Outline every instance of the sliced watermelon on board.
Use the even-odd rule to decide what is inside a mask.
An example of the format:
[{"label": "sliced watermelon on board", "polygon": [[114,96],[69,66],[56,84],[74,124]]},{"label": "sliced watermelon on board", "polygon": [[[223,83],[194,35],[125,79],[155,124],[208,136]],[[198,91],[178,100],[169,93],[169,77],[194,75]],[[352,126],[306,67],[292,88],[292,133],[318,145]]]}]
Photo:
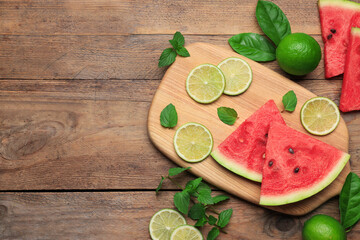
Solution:
[{"label": "sliced watermelon on board", "polygon": [[352,28],[350,40],[348,49],[346,57],[345,71],[343,80],[342,89],[339,108],[342,112],[347,112],[356,110],[360,110],[360,28]]},{"label": "sliced watermelon on board", "polygon": [[261,182],[263,165],[265,158],[267,135],[271,122],[277,122],[282,125],[286,125],[276,105],[273,100],[270,100],[248,118],[211,153],[212,157],[220,164],[231,171],[237,174],[254,181]]},{"label": "sliced watermelon on board", "polygon": [[261,186],[260,204],[270,206],[281,205],[299,201],[316,194],[330,184],[340,173],[350,158],[350,155],[332,146],[303,133],[297,131],[285,125],[272,122],[270,127],[266,149],[266,159],[263,170],[263,178]]},{"label": "sliced watermelon on board", "polygon": [[355,2],[340,0],[318,0],[320,18],[322,35],[322,38],[324,45],[325,78],[330,78],[342,74],[344,71],[345,60],[351,27],[360,27],[360,8],[360,4]]}]

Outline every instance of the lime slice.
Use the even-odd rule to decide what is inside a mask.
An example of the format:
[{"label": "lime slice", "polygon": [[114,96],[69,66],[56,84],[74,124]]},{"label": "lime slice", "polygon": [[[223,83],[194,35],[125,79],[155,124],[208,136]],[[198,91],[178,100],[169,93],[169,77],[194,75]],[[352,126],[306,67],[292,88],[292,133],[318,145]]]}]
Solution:
[{"label": "lime slice", "polygon": [[174,146],[177,154],[184,160],[188,162],[198,162],[206,158],[211,152],[213,145],[213,139],[211,134],[209,130],[204,126],[200,124],[191,122],[183,125],[176,131],[174,138]]},{"label": "lime slice", "polygon": [[189,74],[186,81],[186,89],[189,96],[197,102],[202,103],[209,103],[213,102],[219,98],[222,94],[224,90],[225,86],[225,78],[223,74],[219,68],[214,65],[210,64],[202,64],[193,69]]},{"label": "lime slice", "polygon": [[234,57],[230,57],[221,62],[218,66],[221,70],[225,76],[226,84],[225,91],[224,89],[224,94],[231,95],[238,95],[246,91],[249,87],[252,81],[252,71],[249,65],[245,60],[238,58]]},{"label": "lime slice", "polygon": [[326,135],[332,132],[336,128],[339,123],[340,119],[340,114],[339,110],[337,106],[334,102],[327,98],[323,97],[314,97],[307,101],[302,107],[300,114],[301,122],[303,126],[306,130],[312,134],[317,135]]},{"label": "lime slice", "polygon": [[193,226],[188,225],[184,225],[175,229],[171,235],[170,240],[203,240],[203,237],[201,233],[198,229]]},{"label": "lime slice", "polygon": [[150,221],[149,228],[150,235],[153,240],[166,240],[170,239],[171,234],[174,230],[175,229],[180,226],[186,224],[186,221],[184,217],[178,212],[172,209],[162,209],[153,215]]}]

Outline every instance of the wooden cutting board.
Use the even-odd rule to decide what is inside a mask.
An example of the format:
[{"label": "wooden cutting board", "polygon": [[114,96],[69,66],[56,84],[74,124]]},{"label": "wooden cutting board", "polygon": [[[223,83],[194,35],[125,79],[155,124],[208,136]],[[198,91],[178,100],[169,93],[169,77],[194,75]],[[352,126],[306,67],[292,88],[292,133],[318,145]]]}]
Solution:
[{"label": "wooden cutting board", "polygon": [[[155,146],[170,159],[182,167],[191,167],[191,172],[199,177],[225,191],[255,204],[259,204],[260,184],[237,175],[219,165],[211,156],[199,163],[187,163],[178,157],[173,147],[173,137],[177,128],[188,122],[197,122],[206,126],[212,132],[215,148],[247,118],[267,101],[273,99],[281,111],[282,107],[282,96],[290,90],[294,90],[299,100],[296,109],[293,113],[285,112],[281,113],[287,125],[307,134],[300,122],[300,110],[304,102],[315,95],[301,86],[260,64],[235,53],[231,50],[205,43],[195,43],[186,47],[192,56],[187,58],[178,57],[165,74],[152,102],[148,117],[148,130],[149,136]],[[235,56],[245,59],[251,66],[253,73],[253,81],[249,89],[243,94],[236,96],[229,96],[223,95],[216,101],[210,104],[201,104],[196,102],[189,97],[185,89],[185,81],[190,71],[195,67],[204,63],[210,63],[216,65],[226,58]],[[292,215],[303,215],[314,209],[329,199],[339,194],[346,177],[350,170],[349,162],[342,172],[332,184],[314,196],[296,203],[273,207],[264,207],[280,212]],[[348,151],[349,140],[348,131],[345,123],[342,118],[336,130],[327,136],[317,138],[344,151]],[[160,124],[160,112],[170,103],[174,104],[178,114],[178,125],[172,129],[163,128]],[[220,121],[217,115],[217,109],[220,105],[233,108],[237,111],[239,117],[233,126],[227,125]]]}]

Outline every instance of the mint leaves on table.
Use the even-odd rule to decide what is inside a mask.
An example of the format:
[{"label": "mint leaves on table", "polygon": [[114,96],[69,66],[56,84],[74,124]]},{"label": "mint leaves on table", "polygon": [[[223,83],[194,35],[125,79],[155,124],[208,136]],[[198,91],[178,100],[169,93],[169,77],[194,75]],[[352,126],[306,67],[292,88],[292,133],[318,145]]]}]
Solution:
[{"label": "mint leaves on table", "polygon": [[284,95],[282,99],[282,102],[284,106],[284,110],[288,111],[289,112],[293,112],[295,110],[297,103],[297,99],[296,95],[293,90],[291,90]]},{"label": "mint leaves on table", "polygon": [[278,46],[280,42],[283,38],[291,33],[291,29],[290,24],[286,16],[280,8],[276,4],[267,1],[259,0],[256,9],[256,17],[259,24],[263,32],[273,41],[276,46]]},{"label": "mint leaves on table", "polygon": [[[177,192],[174,196],[174,204],[178,211],[192,219],[196,220],[195,227],[202,227],[207,223],[213,227],[208,234],[207,239],[209,240],[216,239],[220,232],[226,233],[223,229],[229,222],[233,212],[232,208],[225,210],[219,213],[214,209],[214,205],[225,200],[229,199],[229,197],[224,195],[218,195],[213,197],[211,188],[204,182],[203,182],[201,177],[188,181],[185,187],[180,186],[172,177],[177,175],[191,168],[177,168],[170,168],[168,172],[168,176],[162,176],[159,185],[156,189],[157,194],[162,187],[164,179],[168,179],[175,184],[178,188],[182,190],[181,192]],[[212,215],[208,214],[209,211],[218,215],[218,219]]]},{"label": "mint leaves on table", "polygon": [[233,125],[235,122],[238,116],[237,112],[233,109],[228,107],[221,107],[217,108],[217,113],[220,120],[226,124],[231,125]]},{"label": "mint leaves on table", "polygon": [[158,67],[162,67],[171,65],[175,60],[176,56],[179,55],[183,57],[189,57],[190,55],[188,51],[184,46],[185,42],[185,40],[183,36],[180,32],[176,32],[173,37],[173,39],[169,40],[169,41],[172,46],[172,48],[168,48],[163,51],[159,59]]},{"label": "mint leaves on table", "polygon": [[267,1],[259,0],[257,4],[256,11],[256,17],[259,24],[262,30],[271,40],[275,45],[275,46],[265,37],[259,34],[255,33],[244,33],[236,35],[230,38],[228,42],[234,51],[255,61],[261,62],[272,61],[276,59],[276,47],[284,37],[291,33],[290,24],[286,16],[282,11],[276,4]]},{"label": "mint leaves on table", "polygon": [[360,220],[360,178],[354,172],[350,172],[347,177],[340,194],[339,200],[339,204],[341,223],[347,231],[350,231],[353,226]]},{"label": "mint leaves on table", "polygon": [[170,103],[170,104],[165,107],[162,111],[160,115],[160,122],[162,126],[168,128],[172,128],[176,126],[178,121],[178,117],[177,112],[174,105]]}]

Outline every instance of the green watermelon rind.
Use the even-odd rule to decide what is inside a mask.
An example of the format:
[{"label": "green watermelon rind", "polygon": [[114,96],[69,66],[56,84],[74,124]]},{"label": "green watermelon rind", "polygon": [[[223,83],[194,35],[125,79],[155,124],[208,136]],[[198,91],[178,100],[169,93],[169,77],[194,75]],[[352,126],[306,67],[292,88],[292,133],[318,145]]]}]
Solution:
[{"label": "green watermelon rind", "polygon": [[260,182],[262,181],[262,174],[251,170],[235,162],[231,159],[228,158],[217,149],[215,149],[211,154],[212,157],[221,165],[231,171],[235,173],[253,181]]},{"label": "green watermelon rind", "polygon": [[339,7],[339,6],[351,9],[360,9],[360,4],[355,2],[343,0],[319,0],[318,3],[319,7],[332,6]]},{"label": "green watermelon rind", "polygon": [[353,27],[351,31],[352,34],[360,35],[360,28]]},{"label": "green watermelon rind", "polygon": [[287,204],[297,202],[305,199],[314,195],[322,190],[332,183],[337,177],[341,172],[350,158],[350,155],[345,152],[339,160],[338,163],[327,176],[322,181],[303,191],[295,191],[290,193],[286,195],[279,196],[269,195],[264,196],[264,195],[260,196],[260,200],[259,204],[267,206],[275,206]]}]

